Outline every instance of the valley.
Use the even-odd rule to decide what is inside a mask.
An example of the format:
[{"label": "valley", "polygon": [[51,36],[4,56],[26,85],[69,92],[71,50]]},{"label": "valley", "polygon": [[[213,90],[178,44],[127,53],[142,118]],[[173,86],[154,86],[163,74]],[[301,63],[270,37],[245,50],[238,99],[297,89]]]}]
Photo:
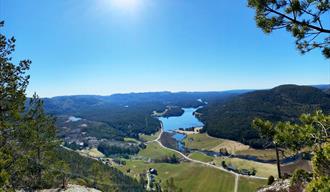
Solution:
[{"label": "valley", "polygon": [[[59,128],[59,135],[64,141],[63,145],[74,150],[82,155],[99,161],[122,172],[126,175],[145,184],[148,190],[156,190],[157,186],[165,189],[169,182],[185,191],[234,191],[251,192],[265,185],[268,177],[277,175],[275,150],[271,148],[254,148],[250,145],[244,144],[236,140],[225,139],[228,135],[217,137],[212,136],[208,133],[209,121],[206,119],[212,117],[209,110],[220,103],[229,104],[239,97],[244,97],[250,93],[219,92],[215,93],[152,93],[116,96],[119,102],[111,97],[94,97],[90,99],[85,95],[83,104],[80,97],[64,98],[64,101],[70,100],[70,105],[85,106],[85,110],[72,108],[68,112],[62,102],[56,101],[56,112],[52,111],[52,106],[50,112],[57,115],[57,124]],[[281,152],[280,157],[284,171],[289,174],[303,162],[309,162],[309,160],[288,150]],[[55,102],[50,99],[46,103],[46,109],[50,107]],[[310,170],[310,164],[303,163],[306,170]],[[151,174],[150,169],[156,170],[158,174]],[[154,95],[159,95],[156,100]],[[94,115],[89,117],[92,111]],[[126,125],[126,128],[119,128]]]}]

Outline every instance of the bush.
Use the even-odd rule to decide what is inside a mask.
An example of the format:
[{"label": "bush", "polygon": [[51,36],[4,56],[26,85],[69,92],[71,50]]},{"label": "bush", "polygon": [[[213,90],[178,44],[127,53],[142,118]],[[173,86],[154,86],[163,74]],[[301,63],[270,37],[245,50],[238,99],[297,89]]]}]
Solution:
[{"label": "bush", "polygon": [[314,179],[309,183],[306,189],[307,192],[326,192],[330,191],[330,177],[319,177],[321,178]]},{"label": "bush", "polygon": [[268,179],[267,184],[270,185],[274,183],[275,179],[273,176],[269,176]]},{"label": "bush", "polygon": [[302,169],[299,169],[295,170],[291,179],[291,186],[293,186],[297,184],[300,184],[306,182],[308,182],[312,179],[309,179],[313,176],[309,174],[309,173]]},{"label": "bush", "polygon": [[223,168],[227,168],[226,162],[224,161],[222,161],[222,166]]}]

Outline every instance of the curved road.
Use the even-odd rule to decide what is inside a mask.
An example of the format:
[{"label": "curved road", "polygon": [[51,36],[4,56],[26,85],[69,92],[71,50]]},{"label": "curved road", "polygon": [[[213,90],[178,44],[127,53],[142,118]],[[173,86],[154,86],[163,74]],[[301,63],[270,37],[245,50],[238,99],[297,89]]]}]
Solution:
[{"label": "curved road", "polygon": [[177,150],[169,148],[165,146],[161,143],[160,139],[163,133],[163,128],[161,127],[160,133],[158,137],[155,140],[147,142],[146,144],[150,143],[151,142],[156,142],[162,147],[168,150],[175,152],[179,154],[185,159],[191,162],[202,164],[206,166],[220,170],[235,175],[235,186],[234,191],[237,192],[238,184],[239,177],[245,177],[257,179],[268,179],[264,177],[254,176],[242,175],[234,172],[212,164],[208,163],[193,159],[190,158],[181,152]]}]

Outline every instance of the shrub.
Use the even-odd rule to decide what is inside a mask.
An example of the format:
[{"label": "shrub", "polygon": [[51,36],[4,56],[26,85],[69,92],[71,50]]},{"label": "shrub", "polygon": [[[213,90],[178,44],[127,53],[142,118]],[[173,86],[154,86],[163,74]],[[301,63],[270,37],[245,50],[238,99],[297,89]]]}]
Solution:
[{"label": "shrub", "polygon": [[267,184],[270,185],[274,183],[275,179],[273,176],[269,176],[268,179],[268,180]]},{"label": "shrub", "polygon": [[291,186],[301,183],[308,182],[311,180],[311,175],[309,173],[302,169],[299,169],[295,170],[291,179]]}]

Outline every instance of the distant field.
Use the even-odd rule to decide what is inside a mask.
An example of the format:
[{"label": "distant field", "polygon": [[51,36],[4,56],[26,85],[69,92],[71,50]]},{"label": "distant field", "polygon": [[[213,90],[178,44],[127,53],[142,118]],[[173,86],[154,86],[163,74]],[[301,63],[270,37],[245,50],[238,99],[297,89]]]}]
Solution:
[{"label": "distant field", "polygon": [[[276,154],[275,149],[271,149],[259,150],[251,148],[249,148],[249,149],[237,151],[236,154],[249,155],[256,156],[260,159],[269,160],[275,160],[276,158]],[[294,155],[294,152],[287,150],[285,152],[285,156],[289,156]],[[279,154],[280,158],[284,158],[282,154],[280,152]]]},{"label": "distant field", "polygon": [[213,157],[211,157],[202,153],[198,152],[194,152],[192,153],[188,156],[192,159],[193,159],[205,162],[209,162],[213,161]]},{"label": "distant field", "polygon": [[[150,168],[155,168],[158,172],[158,177],[161,181],[161,183],[165,183],[168,178],[173,177],[176,185],[183,189],[183,191],[192,192],[208,192],[213,191],[230,192],[234,192],[234,187],[235,179],[234,175],[215,169],[203,166],[198,164],[192,163],[169,164],[165,163],[146,163],[142,161],[136,160],[131,160],[123,167],[118,167],[129,175],[138,178],[139,173],[143,173]],[[130,173],[127,173],[127,169],[130,169]]]},{"label": "distant field", "polygon": [[92,157],[98,158],[99,157],[104,157],[104,154],[99,151],[95,148],[90,148],[92,149],[84,149],[79,151],[79,153],[86,156],[86,155]]},{"label": "distant field", "polygon": [[138,156],[142,156],[154,160],[160,159],[171,156],[174,154],[178,157],[180,157],[180,155],[179,154],[169,150],[162,148],[158,143],[154,142],[153,143],[149,143],[146,148],[146,149],[141,150],[138,154]]},{"label": "distant field", "polygon": [[251,149],[248,149],[239,151],[238,150],[236,154],[247,155],[256,156],[260,159],[268,160],[275,159],[276,159],[276,154],[274,149],[260,150],[249,148]]},{"label": "distant field", "polygon": [[223,141],[219,139],[215,138],[209,137],[205,134],[190,134],[192,135],[187,135],[187,136],[184,140],[185,146],[188,148],[197,149],[201,149],[208,150],[221,144]]},{"label": "distant field", "polygon": [[218,157],[213,161],[217,162],[215,163],[220,166],[222,161],[225,161],[227,165],[230,164],[234,166],[238,169],[256,169],[257,173],[256,174],[257,176],[266,177],[270,176],[271,175],[275,177],[277,176],[276,166],[275,164],[271,164],[261,163],[253,161],[246,160],[235,158],[228,158]]},{"label": "distant field", "polygon": [[222,148],[226,148],[228,152],[233,153],[237,152],[235,151],[240,151],[249,149],[249,146],[242,144],[238,142],[229,140],[211,137],[206,134],[196,134],[192,135],[187,135],[187,136],[184,141],[186,147],[194,149],[208,150],[217,152]]},{"label": "distant field", "polygon": [[243,177],[239,177],[239,179],[238,192],[255,192],[258,188],[262,187],[262,186],[267,184],[267,180],[250,179],[250,178]]},{"label": "distant field", "polygon": [[[151,163],[141,160],[126,160],[126,165],[116,167],[126,174],[139,180],[139,175],[146,172],[150,168],[155,168],[158,173],[156,180],[159,181],[163,184],[169,179],[173,177],[176,185],[183,189],[184,192],[211,192],[209,191],[234,192],[235,176],[232,174],[224,172],[220,170],[205,166],[200,164],[189,162],[182,162],[178,164],[158,163]],[[145,158],[158,159],[176,154],[178,157],[179,154],[163,148],[157,142],[153,142],[148,144],[146,149],[141,150],[137,156]],[[245,181],[244,179],[242,185],[250,191],[263,184],[257,179],[255,184],[253,179]],[[190,158],[198,159],[205,162],[212,161],[213,158],[200,153],[191,153]],[[269,168],[263,167],[267,170]]]},{"label": "distant field", "polygon": [[[260,149],[261,150],[251,148],[247,145],[245,145],[239,142],[230,140],[212,137],[211,137],[206,134],[190,134],[192,135],[187,135],[187,136],[184,140],[184,142],[187,148],[205,150],[219,152],[220,149],[224,149],[225,148],[228,152],[232,154],[249,155],[258,157],[259,159],[268,160],[272,160],[276,159],[276,154],[274,149],[268,149],[264,150]],[[285,154],[286,156],[293,155],[293,153],[286,150]],[[282,158],[282,156],[280,153],[280,158]]]},{"label": "distant field", "polygon": [[146,142],[149,141],[155,140],[159,135],[160,133],[160,131],[157,132],[151,135],[141,134],[139,134],[139,139]]},{"label": "distant field", "polygon": [[140,141],[139,141],[134,138],[125,137],[124,140],[126,142],[136,143],[140,143]]}]

